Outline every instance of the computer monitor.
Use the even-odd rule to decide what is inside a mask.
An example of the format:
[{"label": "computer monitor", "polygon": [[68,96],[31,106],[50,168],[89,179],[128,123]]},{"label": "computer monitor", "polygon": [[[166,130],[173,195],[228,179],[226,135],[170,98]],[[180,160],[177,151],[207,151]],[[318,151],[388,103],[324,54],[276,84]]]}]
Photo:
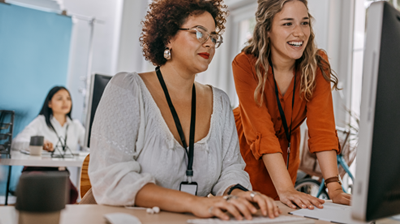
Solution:
[{"label": "computer monitor", "polygon": [[351,205],[352,215],[354,219],[369,221],[400,214],[400,12],[385,1],[372,3],[367,12],[366,40],[363,67],[362,94],[358,145],[357,154],[356,175]]},{"label": "computer monitor", "polygon": [[91,129],[96,110],[106,86],[112,77],[112,76],[101,75],[99,74],[94,74],[91,78],[89,94],[89,101],[87,105],[87,113],[85,127],[86,131],[85,136],[85,144],[89,149],[90,147],[90,143]]}]

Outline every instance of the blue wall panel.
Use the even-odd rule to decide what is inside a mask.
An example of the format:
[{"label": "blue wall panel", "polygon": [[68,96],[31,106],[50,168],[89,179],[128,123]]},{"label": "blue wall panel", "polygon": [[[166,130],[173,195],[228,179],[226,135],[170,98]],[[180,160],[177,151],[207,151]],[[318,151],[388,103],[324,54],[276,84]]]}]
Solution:
[{"label": "blue wall panel", "polygon": [[[13,5],[3,4],[0,3],[0,109],[14,110],[16,114],[14,132],[14,138],[28,124],[37,116],[47,94],[50,89],[56,85],[61,85],[66,86],[67,82],[68,63],[72,26],[72,22],[71,18],[53,13],[36,10]],[[0,195],[4,195],[5,189],[3,185],[5,181],[0,181]],[[12,169],[16,173],[20,173],[20,169]],[[6,169],[2,167],[4,177]],[[13,186],[17,178],[13,177]]]}]

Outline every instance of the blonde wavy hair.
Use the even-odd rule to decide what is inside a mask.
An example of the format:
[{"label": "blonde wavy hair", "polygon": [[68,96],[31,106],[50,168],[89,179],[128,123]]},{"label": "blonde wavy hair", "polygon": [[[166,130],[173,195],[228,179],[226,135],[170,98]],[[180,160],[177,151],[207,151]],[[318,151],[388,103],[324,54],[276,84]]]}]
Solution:
[{"label": "blonde wavy hair", "polygon": [[[258,84],[255,90],[254,95],[255,102],[260,106],[262,105],[265,85],[269,68],[269,59],[271,52],[270,41],[268,37],[268,33],[271,29],[273,19],[275,15],[281,11],[287,2],[296,1],[301,1],[305,5],[308,11],[307,0],[258,0],[258,8],[255,15],[256,17],[256,24],[254,30],[252,39],[250,39],[247,46],[242,51],[248,54],[254,55],[257,59],[255,65],[256,73],[258,80]],[[328,82],[334,83],[332,88],[338,90],[338,79],[328,62],[322,56],[318,54],[318,50],[314,41],[315,37],[311,24],[313,18],[308,12],[308,16],[310,19],[310,36],[302,57],[296,60],[296,66],[301,69],[300,95],[308,102],[312,97],[315,86],[316,74],[317,66],[321,69],[323,76]],[[264,68],[265,72],[261,72],[262,67]]]}]

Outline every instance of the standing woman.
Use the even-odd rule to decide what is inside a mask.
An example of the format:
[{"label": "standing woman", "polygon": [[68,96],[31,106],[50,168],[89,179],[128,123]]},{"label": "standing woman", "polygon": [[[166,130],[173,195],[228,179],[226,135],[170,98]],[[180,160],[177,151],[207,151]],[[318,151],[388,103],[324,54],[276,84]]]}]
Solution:
[{"label": "standing woman", "polygon": [[[26,149],[25,146],[28,146],[30,141],[30,137],[38,135],[44,136],[44,142],[43,149],[47,151],[54,151],[56,146],[60,148],[68,147],[73,152],[78,151],[78,144],[83,147],[84,143],[85,130],[81,123],[77,119],[72,120],[71,116],[72,108],[72,100],[69,92],[64,86],[54,86],[49,92],[46,97],[39,115],[20,133],[16,137],[13,141],[13,148],[21,150]],[[24,167],[23,172],[30,171],[52,171],[65,170],[65,167],[60,168],[56,167]],[[79,193],[70,180],[70,199],[69,204],[75,204]]]},{"label": "standing woman", "polygon": [[[263,215],[267,215],[271,218],[279,215],[279,210],[272,199],[252,190],[248,175],[244,170],[245,165],[240,153],[234,118],[227,95],[217,88],[195,82],[196,74],[205,71],[212,60],[216,49],[223,42],[220,34],[224,29],[226,7],[221,0],[153,0],[143,23],[141,42],[144,56],[158,67],[154,71],[143,73],[119,73],[108,83],[96,112],[91,135],[91,154],[89,166],[89,173],[94,199],[100,204],[149,207],[157,206],[163,210],[174,212],[190,212],[199,217],[218,217],[225,220],[230,218],[223,212],[228,210],[237,220],[250,219],[257,210],[251,202],[257,203]],[[216,197],[205,197],[211,192]]]},{"label": "standing woman", "polygon": [[316,48],[314,41],[314,35],[311,24],[312,18],[308,11],[307,0],[258,0],[258,8],[256,14],[256,24],[252,38],[249,43],[235,59],[232,64],[236,89],[239,99],[239,107],[234,110],[240,145],[241,153],[246,163],[246,170],[249,174],[253,189],[282,202],[293,208],[299,207],[313,209],[315,205],[321,209],[324,201],[295,190],[294,185],[299,165],[300,126],[306,118],[309,131],[309,145],[311,153],[316,153],[322,172],[327,184],[330,198],[336,203],[350,204],[350,195],[344,193],[339,180],[336,157],[340,150],[335,125],[331,89],[331,82],[337,90],[337,79],[330,67],[326,53],[322,50]]}]

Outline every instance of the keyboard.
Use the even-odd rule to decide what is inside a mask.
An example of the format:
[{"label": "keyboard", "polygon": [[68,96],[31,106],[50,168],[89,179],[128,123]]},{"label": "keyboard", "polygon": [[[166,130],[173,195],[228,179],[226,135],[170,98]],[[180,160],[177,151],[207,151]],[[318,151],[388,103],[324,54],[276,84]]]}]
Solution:
[{"label": "keyboard", "polygon": [[[23,149],[25,150],[20,150],[20,153],[28,155],[30,155],[30,153],[29,149]],[[51,152],[50,152],[43,150],[42,151],[41,155],[43,156],[44,154],[44,156],[51,155]]]},{"label": "keyboard", "polygon": [[232,220],[225,221],[217,218],[201,219],[193,219],[187,220],[187,223],[192,224],[254,224],[283,223],[304,224],[316,223],[315,222],[315,220],[303,218],[304,217],[300,217],[288,215],[281,215],[281,216],[271,219],[267,217],[255,217],[254,216],[252,220],[244,220],[240,221],[233,218],[230,219]]}]

